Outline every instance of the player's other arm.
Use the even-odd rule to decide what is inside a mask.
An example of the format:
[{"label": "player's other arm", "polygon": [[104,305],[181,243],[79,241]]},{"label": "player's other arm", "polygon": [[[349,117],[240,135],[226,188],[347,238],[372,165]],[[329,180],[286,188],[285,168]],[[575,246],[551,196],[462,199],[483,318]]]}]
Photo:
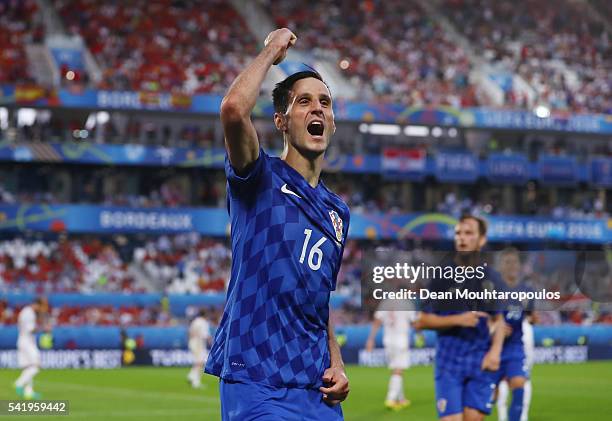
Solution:
[{"label": "player's other arm", "polygon": [[377,318],[376,318],[372,321],[369,336],[366,342],[366,350],[371,353],[373,349],[374,349],[376,336],[382,324],[381,320]]},{"label": "player's other arm", "polygon": [[489,317],[487,313],[479,311],[468,311],[463,313],[448,315],[440,315],[433,313],[421,312],[416,320],[413,324],[414,328],[419,330],[426,329],[434,329],[432,330],[446,329],[456,327],[475,327],[478,323],[480,317]]},{"label": "player's other arm", "polygon": [[485,370],[495,371],[499,369],[503,345],[506,335],[506,324],[503,316],[501,313],[494,316],[492,327],[492,336],[491,347],[483,359],[481,367]]},{"label": "player's other arm", "polygon": [[279,62],[284,58],[286,51],[295,41],[296,37],[290,30],[283,28],[270,33],[266,39],[266,45],[259,54],[234,81],[223,99],[221,104],[220,115],[225,135],[225,143],[231,165],[239,173],[258,158],[259,152],[259,144],[256,131],[250,117],[260,91],[261,85],[271,65]]},{"label": "player's other arm", "polygon": [[323,380],[326,386],[319,388],[323,395],[323,400],[330,405],[335,405],[345,400],[349,392],[349,382],[344,369],[344,365],[341,354],[340,348],[336,339],[331,319],[328,322],[328,343],[330,355],[330,367],[326,369],[323,376]]}]

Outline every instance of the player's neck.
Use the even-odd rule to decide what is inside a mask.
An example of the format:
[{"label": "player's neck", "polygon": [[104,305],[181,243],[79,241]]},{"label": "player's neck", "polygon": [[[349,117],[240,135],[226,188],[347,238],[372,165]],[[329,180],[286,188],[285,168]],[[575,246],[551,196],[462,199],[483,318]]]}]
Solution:
[{"label": "player's neck", "polygon": [[284,161],[300,174],[308,183],[313,188],[318,185],[324,157],[324,153],[319,155],[313,159],[310,159],[301,154],[298,150],[292,147],[288,147],[283,153],[281,157]]}]

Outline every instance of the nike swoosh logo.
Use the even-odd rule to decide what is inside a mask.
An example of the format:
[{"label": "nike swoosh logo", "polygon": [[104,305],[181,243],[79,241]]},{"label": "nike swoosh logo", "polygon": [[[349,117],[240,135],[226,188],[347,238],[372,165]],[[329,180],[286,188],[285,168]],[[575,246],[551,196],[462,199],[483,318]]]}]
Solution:
[{"label": "nike swoosh logo", "polygon": [[281,192],[284,192],[282,193],[293,195],[301,199],[301,198],[299,195],[292,191],[288,189],[287,184],[284,184],[281,188]]}]

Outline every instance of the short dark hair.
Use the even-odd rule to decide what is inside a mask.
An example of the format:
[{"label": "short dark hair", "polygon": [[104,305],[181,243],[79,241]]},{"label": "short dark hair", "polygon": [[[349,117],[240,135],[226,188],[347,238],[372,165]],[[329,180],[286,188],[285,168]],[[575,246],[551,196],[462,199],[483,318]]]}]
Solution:
[{"label": "short dark hair", "polygon": [[512,246],[504,248],[501,252],[501,256],[504,257],[508,255],[515,255],[520,258],[519,250],[516,248]]},{"label": "short dark hair", "polygon": [[477,216],[472,215],[468,214],[467,214],[460,216],[459,223],[469,220],[475,220],[477,223],[480,237],[481,236],[486,236],[487,232],[487,224],[485,220],[484,219]]},{"label": "short dark hair", "polygon": [[283,114],[287,111],[289,103],[289,94],[295,82],[302,79],[309,78],[314,78],[319,80],[327,86],[321,75],[313,69],[298,72],[291,75],[282,81],[276,84],[272,94],[274,108],[275,112]]}]

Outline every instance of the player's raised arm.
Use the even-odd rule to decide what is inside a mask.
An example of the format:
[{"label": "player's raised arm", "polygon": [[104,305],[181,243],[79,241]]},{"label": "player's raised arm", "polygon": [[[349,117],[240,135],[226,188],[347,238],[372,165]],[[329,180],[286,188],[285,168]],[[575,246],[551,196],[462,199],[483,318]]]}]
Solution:
[{"label": "player's raised arm", "polygon": [[256,131],[250,117],[260,91],[261,85],[271,65],[280,63],[284,59],[287,49],[295,43],[296,37],[289,29],[283,28],[271,32],[265,40],[265,46],[259,54],[236,79],[230,87],[221,104],[220,115],[225,135],[225,143],[231,165],[239,173],[258,158],[259,150],[259,144]]}]

